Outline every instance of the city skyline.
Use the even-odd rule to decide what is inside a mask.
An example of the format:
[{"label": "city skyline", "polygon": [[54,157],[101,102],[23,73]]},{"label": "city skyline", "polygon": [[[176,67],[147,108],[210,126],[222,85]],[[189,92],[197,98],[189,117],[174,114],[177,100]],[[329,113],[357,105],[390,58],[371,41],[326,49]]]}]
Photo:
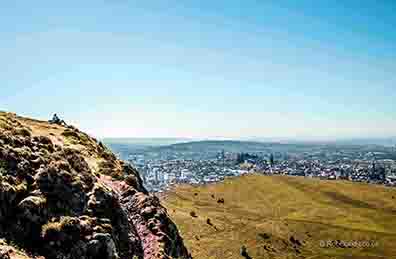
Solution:
[{"label": "city skyline", "polygon": [[47,120],[56,112],[68,122],[98,137],[174,137],[200,139],[226,138],[231,139],[263,138],[305,140],[326,140],[355,138],[394,137],[396,133],[395,107],[396,57],[395,4],[386,0],[368,4],[353,0],[347,3],[303,1],[269,1],[262,3],[251,1],[200,1],[181,4],[174,0],[164,1],[71,1],[56,4],[49,1],[26,2],[17,0],[0,4],[2,26],[0,30],[0,76],[1,80],[0,109],[26,116]]}]

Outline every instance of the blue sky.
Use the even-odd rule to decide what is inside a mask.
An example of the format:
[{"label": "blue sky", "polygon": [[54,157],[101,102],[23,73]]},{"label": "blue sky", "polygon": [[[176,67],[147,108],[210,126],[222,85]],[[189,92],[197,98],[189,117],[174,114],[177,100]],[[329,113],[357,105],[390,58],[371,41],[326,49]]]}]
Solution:
[{"label": "blue sky", "polygon": [[73,1],[26,1],[16,0],[0,2],[0,110],[12,111],[22,115],[46,119],[56,112],[66,120],[99,137],[139,137],[246,138],[253,137],[307,139],[326,139],[356,137],[387,137],[396,135],[396,15],[396,4],[391,1],[334,1],[294,0],[262,1],[204,0],[200,1],[152,0],[139,1],[117,0]]}]

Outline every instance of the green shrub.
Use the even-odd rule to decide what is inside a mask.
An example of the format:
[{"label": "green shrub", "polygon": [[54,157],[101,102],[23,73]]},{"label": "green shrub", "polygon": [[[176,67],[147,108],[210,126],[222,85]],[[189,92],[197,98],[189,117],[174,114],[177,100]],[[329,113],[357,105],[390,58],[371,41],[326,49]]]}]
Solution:
[{"label": "green shrub", "polygon": [[128,185],[133,187],[136,188],[138,184],[138,182],[135,176],[131,175],[129,175],[125,177],[125,181]]},{"label": "green shrub", "polygon": [[23,127],[21,128],[15,128],[13,131],[14,134],[16,135],[20,135],[26,137],[31,137],[32,135],[31,131],[28,129]]},{"label": "green shrub", "polygon": [[115,155],[109,150],[106,148],[102,154],[102,158],[109,161],[113,161],[112,162],[116,160],[117,159]]},{"label": "green shrub", "polygon": [[75,131],[73,130],[67,129],[63,131],[61,135],[67,138],[74,138],[78,139],[79,138],[79,134]]},{"label": "green shrub", "polygon": [[42,227],[42,232],[41,234],[43,238],[48,237],[56,233],[63,232],[69,234],[75,234],[79,232],[80,227],[79,220],[76,218],[65,216],[67,217],[62,217],[59,222],[52,222],[48,223],[43,226]]},{"label": "green shrub", "polygon": [[66,129],[61,135],[65,137],[67,140],[71,142],[71,144],[76,144],[89,145],[90,141],[90,139],[88,135],[84,134],[72,129]]},{"label": "green shrub", "polygon": [[61,231],[62,227],[61,223],[59,222],[51,222],[42,226],[42,232],[41,234],[43,238],[50,236],[53,233],[57,233]]},{"label": "green shrub", "polygon": [[7,171],[7,169],[8,167],[6,162],[2,160],[0,160],[0,176],[7,174],[8,169]]},{"label": "green shrub", "polygon": [[14,152],[17,154],[21,157],[28,158],[30,157],[32,152],[30,148],[26,146],[25,146],[18,148],[14,148],[13,151]]},{"label": "green shrub", "polygon": [[0,118],[0,128],[6,130],[12,130],[12,128],[6,120],[5,118]]}]

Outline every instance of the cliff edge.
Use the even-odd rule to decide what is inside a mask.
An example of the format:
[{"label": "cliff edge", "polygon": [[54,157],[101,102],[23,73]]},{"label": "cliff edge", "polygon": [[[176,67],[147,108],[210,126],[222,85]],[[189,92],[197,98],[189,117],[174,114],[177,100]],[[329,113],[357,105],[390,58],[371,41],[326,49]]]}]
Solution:
[{"label": "cliff edge", "polygon": [[106,259],[163,259],[174,258],[187,259],[191,258],[175,225],[170,219],[165,208],[161,206],[159,200],[145,190],[138,172],[134,168],[120,160],[102,143],[71,126],[61,125],[20,117],[12,113],[0,112],[0,259],[16,258],[85,259],[101,258]]}]

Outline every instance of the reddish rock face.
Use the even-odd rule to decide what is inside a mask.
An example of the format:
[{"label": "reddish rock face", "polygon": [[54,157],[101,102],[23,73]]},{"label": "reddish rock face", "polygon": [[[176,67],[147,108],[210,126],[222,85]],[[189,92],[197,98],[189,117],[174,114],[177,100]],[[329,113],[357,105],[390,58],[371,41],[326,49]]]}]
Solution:
[{"label": "reddish rock face", "polygon": [[119,160],[102,144],[85,134],[72,127],[53,126],[46,123],[22,118],[12,114],[0,113],[0,239],[17,244],[32,256],[42,256],[48,259],[66,258],[71,259],[88,259],[101,258],[105,259],[130,258],[137,259],[172,258],[191,258],[175,225],[168,216],[166,209],[162,207],[158,199],[145,190],[138,172],[133,168]]}]

